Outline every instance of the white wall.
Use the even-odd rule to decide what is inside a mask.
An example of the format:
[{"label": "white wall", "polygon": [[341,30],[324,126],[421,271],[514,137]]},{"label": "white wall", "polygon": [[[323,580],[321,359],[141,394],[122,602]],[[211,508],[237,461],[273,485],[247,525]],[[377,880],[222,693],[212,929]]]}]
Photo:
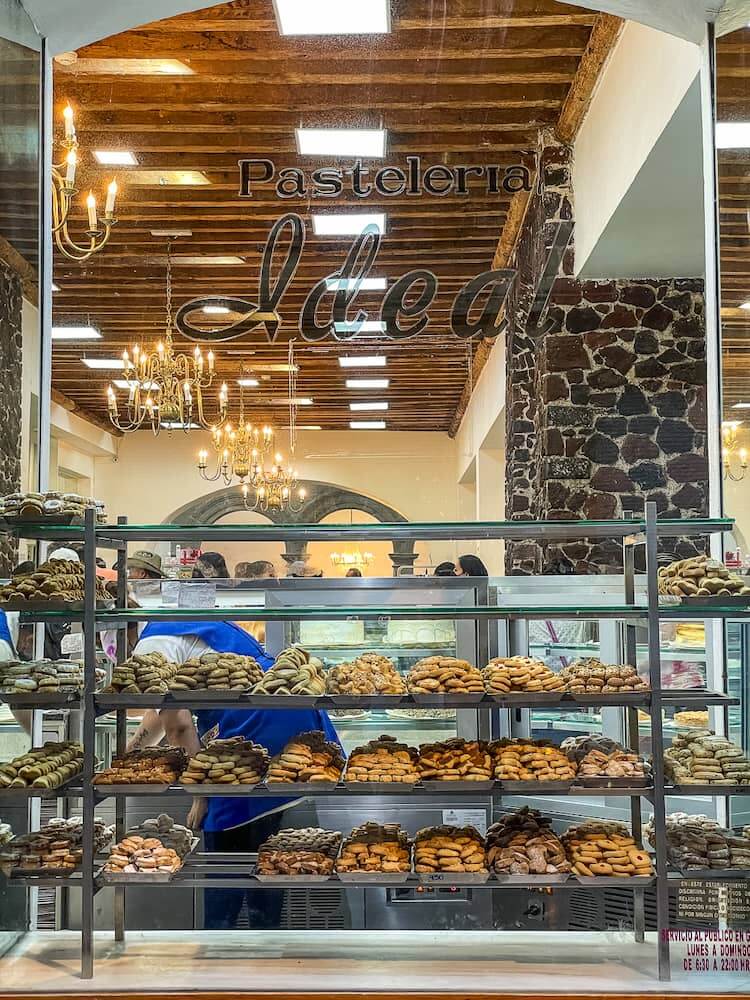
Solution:
[{"label": "white wall", "polygon": [[[575,197],[576,230],[575,243],[577,273],[583,269],[611,220],[700,70],[700,48],[694,44],[634,22],[628,22],[606,66],[576,141],[573,177]],[[694,149],[685,152],[701,155],[701,137],[697,136]]]}]

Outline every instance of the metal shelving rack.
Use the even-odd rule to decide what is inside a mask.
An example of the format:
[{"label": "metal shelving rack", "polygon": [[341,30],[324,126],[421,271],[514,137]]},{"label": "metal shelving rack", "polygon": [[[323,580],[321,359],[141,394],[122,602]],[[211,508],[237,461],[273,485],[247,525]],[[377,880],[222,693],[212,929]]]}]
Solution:
[{"label": "metal shelving rack", "polygon": [[[659,606],[657,583],[658,538],[701,535],[731,530],[732,521],[717,519],[657,521],[656,505],[646,504],[644,517],[620,522],[503,522],[347,525],[208,525],[129,525],[123,517],[114,525],[97,525],[94,511],[88,511],[82,527],[29,526],[16,531],[24,537],[50,541],[75,540],[84,542],[85,594],[84,612],[40,612],[24,616],[24,621],[77,620],[84,624],[85,685],[81,703],[83,710],[84,769],[80,780],[55,792],[58,797],[82,796],[84,824],[83,864],[80,871],[65,879],[28,876],[27,884],[79,888],[81,892],[81,977],[94,977],[94,898],[101,885],[94,850],[94,816],[97,801],[115,794],[117,839],[126,832],[126,799],[135,793],[94,785],[96,719],[101,713],[117,712],[116,752],[124,751],[128,707],[221,707],[221,703],[196,696],[188,702],[162,697],[97,694],[95,684],[97,628],[118,628],[118,661],[125,657],[127,624],[145,620],[209,620],[227,617],[228,608],[127,610],[127,544],[144,540],[195,543],[220,540],[247,541],[379,540],[469,540],[486,539],[556,541],[590,538],[621,539],[623,546],[625,592],[622,606],[587,607],[308,607],[287,609],[231,608],[232,620],[340,620],[350,618],[465,618],[480,622],[540,619],[612,618],[624,623],[626,656],[634,663],[636,624],[647,625],[651,691],[638,697],[586,698],[576,701],[580,706],[606,703],[626,709],[627,741],[633,751],[639,748],[638,707],[650,707],[653,772],[653,787],[606,789],[606,794],[630,797],[633,835],[641,840],[641,800],[645,798],[654,806],[656,877],[630,886],[634,894],[634,932],[636,940],[645,940],[644,884],[656,885],[659,979],[669,979],[669,885],[679,877],[668,871],[665,832],[666,798],[682,790],[665,786],[661,706],[668,704],[725,706],[737,703],[722,693],[662,692],[659,629],[661,619],[729,618],[741,616],[737,608],[696,609]],[[158,886],[245,887],[274,884],[255,881],[250,872],[251,855],[196,855],[172,881]],[[114,549],[118,554],[117,607],[110,611],[97,610],[95,599],[96,547]],[[469,707],[488,711],[511,707],[570,707],[570,700],[541,702],[520,697],[498,699],[487,696],[475,704],[445,701],[446,707]],[[635,546],[646,545],[647,605],[635,604]],[[114,931],[116,940],[125,940],[125,885],[115,886]],[[285,699],[248,696],[231,702],[231,707],[289,708]],[[490,880],[476,888],[545,887],[548,880],[531,876],[523,883]],[[750,792],[750,786],[734,789],[690,786],[690,793],[720,796]],[[328,882],[295,882],[299,887],[358,886],[356,882],[339,882],[334,877]],[[363,795],[340,787],[332,791],[305,792],[332,796]],[[266,795],[264,788],[240,789],[239,793],[222,788],[222,794]],[[522,793],[509,789],[506,794],[545,795],[543,784]],[[168,795],[194,795],[196,788],[168,788]],[[23,706],[41,709],[49,706],[23,695]],[[603,794],[603,789],[574,786],[576,794]],[[583,884],[573,877],[554,888],[581,888]],[[334,707],[329,698],[309,699],[317,707]],[[610,887],[606,879],[585,887],[593,890]],[[493,800],[501,802],[502,782],[496,782]],[[377,699],[362,698],[361,707],[376,707]],[[449,789],[438,794],[452,798],[466,793]],[[421,707],[407,696],[398,707]],[[421,790],[401,789],[401,794],[420,796]],[[419,876],[409,876],[406,885],[420,883]],[[628,888],[624,878],[617,885]]]}]

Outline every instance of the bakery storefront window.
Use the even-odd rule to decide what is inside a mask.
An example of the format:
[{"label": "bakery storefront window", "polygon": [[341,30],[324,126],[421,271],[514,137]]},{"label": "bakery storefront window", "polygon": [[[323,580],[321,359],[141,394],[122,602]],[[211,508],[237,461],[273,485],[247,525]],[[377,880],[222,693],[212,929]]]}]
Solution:
[{"label": "bakery storefront window", "polygon": [[[338,0],[154,0],[146,24],[142,5],[104,5],[94,18],[80,0],[53,16],[40,0],[23,0],[0,27],[0,317],[0,995],[303,994],[703,994],[750,993],[748,654],[743,377],[747,17],[730,1],[717,20],[637,2]],[[716,131],[720,235],[713,218]]]}]

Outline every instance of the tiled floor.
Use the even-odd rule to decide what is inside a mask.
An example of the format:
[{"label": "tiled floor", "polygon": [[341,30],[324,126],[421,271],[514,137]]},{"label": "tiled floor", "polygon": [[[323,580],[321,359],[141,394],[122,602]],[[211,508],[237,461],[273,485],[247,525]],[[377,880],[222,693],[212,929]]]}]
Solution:
[{"label": "tiled floor", "polygon": [[67,932],[30,934],[0,961],[0,991],[75,991],[224,990],[298,992],[410,991],[555,993],[588,992],[699,992],[750,993],[750,973],[683,972],[684,946],[673,944],[673,978],[670,984],[659,984],[655,970],[655,940],[638,945],[626,934],[530,932],[355,932],[339,931],[212,932],[131,932],[124,945],[114,943],[111,934],[97,933],[95,979],[87,982],[79,979],[79,935]]}]

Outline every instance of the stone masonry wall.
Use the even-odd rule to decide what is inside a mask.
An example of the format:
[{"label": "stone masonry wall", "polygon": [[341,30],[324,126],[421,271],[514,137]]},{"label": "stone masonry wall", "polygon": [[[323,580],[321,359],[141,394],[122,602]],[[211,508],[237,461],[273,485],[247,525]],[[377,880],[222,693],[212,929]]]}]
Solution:
[{"label": "stone masonry wall", "polygon": [[[517,258],[520,290],[516,291],[508,336],[507,517],[518,519],[608,519],[642,511],[647,500],[655,502],[661,517],[680,518],[707,514],[705,316],[701,279],[580,281],[572,279],[572,252],[566,257],[553,289],[541,332],[526,329],[527,309],[540,234],[549,229],[550,212],[566,211],[570,203],[569,149],[556,145],[542,151],[542,189],[530,207]],[[622,552],[620,542],[581,542],[565,544],[514,543],[505,547],[508,573],[611,572],[621,568]],[[692,555],[697,549],[690,539],[664,541],[661,552],[665,559]]]},{"label": "stone masonry wall", "polygon": [[[21,280],[0,260],[0,369],[2,376],[0,383],[0,495],[17,491],[20,487],[21,456],[22,374],[22,343],[21,320],[22,299]],[[0,536],[0,576],[8,576],[16,562],[17,547],[15,541],[7,536]]]}]

